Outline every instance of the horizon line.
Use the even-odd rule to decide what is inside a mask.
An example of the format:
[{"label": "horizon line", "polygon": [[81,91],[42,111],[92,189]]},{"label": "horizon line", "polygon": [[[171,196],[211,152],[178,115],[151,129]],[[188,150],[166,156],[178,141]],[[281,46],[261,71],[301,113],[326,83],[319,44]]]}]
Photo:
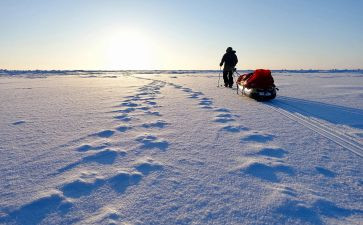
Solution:
[{"label": "horizon line", "polygon": [[[223,69],[1,69],[0,67],[0,71],[100,71],[109,72],[128,71],[220,71]],[[362,68],[348,69],[341,69],[333,68],[331,69],[270,69],[268,70],[275,71],[359,71],[363,70]],[[257,70],[257,69],[237,69],[237,71],[252,71]],[[262,69],[263,68],[258,68],[258,69]]]}]

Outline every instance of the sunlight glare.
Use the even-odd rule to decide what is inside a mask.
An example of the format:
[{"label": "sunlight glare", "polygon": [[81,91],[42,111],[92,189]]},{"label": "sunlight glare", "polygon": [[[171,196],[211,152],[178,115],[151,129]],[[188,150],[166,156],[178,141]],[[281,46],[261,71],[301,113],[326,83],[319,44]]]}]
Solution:
[{"label": "sunlight glare", "polygon": [[138,69],[150,69],[153,64],[153,59],[151,49],[152,44],[150,40],[146,35],[141,32],[133,30],[126,30],[126,29],[121,32],[115,32],[109,35],[108,35],[105,48],[105,67],[111,69],[117,70]]}]

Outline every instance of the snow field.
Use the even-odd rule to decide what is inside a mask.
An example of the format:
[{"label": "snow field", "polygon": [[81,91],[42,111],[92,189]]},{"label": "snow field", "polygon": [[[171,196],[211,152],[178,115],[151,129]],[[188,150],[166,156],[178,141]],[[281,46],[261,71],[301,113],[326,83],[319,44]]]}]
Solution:
[{"label": "snow field", "polygon": [[[214,88],[215,76],[203,76],[196,74],[175,76],[165,75],[135,75],[117,80],[134,82],[133,88],[125,87],[117,101],[115,95],[99,94],[108,106],[99,106],[103,110],[94,112],[103,115],[95,122],[106,121],[84,128],[81,136],[76,130],[68,137],[57,141],[63,143],[41,151],[35,150],[32,170],[43,175],[37,179],[45,184],[30,186],[26,194],[17,186],[13,186],[10,180],[20,179],[28,185],[33,182],[25,175],[19,178],[10,172],[25,170],[18,165],[2,166],[2,172],[7,178],[6,184],[7,191],[1,191],[0,223],[19,224],[77,223],[82,224],[278,224],[358,224],[362,222],[363,213],[362,204],[362,158],[350,150],[348,144],[356,144],[356,151],[362,150],[360,138],[362,133],[358,119],[362,118],[361,109],[347,106],[335,107],[336,103],[323,103],[313,102],[313,96],[306,96],[302,114],[298,100],[282,98],[267,104],[259,103],[235,94],[234,90]],[[338,114],[343,111],[356,116],[346,121],[333,117],[327,117],[325,110],[333,109]],[[331,135],[330,139],[308,127],[308,116],[318,119],[315,126]],[[286,113],[298,116],[305,121],[300,124],[276,111],[276,107]],[[288,96],[294,96],[288,88],[289,77],[276,77],[284,82]],[[9,122],[13,126],[26,126],[28,119]],[[354,104],[361,99],[351,98],[358,93],[356,89],[352,93],[345,93]],[[2,158],[3,165],[18,156]],[[337,135],[344,138],[344,144],[334,141]],[[319,105],[322,109],[315,111],[311,105]],[[2,153],[12,142],[1,147]],[[30,193],[30,200],[22,196]],[[342,127],[338,133],[331,131]],[[17,150],[21,156],[21,145]]]}]

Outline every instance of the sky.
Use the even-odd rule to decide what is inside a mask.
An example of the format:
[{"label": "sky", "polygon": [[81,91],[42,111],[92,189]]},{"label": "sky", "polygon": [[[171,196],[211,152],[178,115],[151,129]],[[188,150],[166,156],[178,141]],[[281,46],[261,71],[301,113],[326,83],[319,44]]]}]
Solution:
[{"label": "sky", "polygon": [[80,69],[103,70],[153,69],[218,70],[221,58],[229,46],[236,50],[239,61],[237,69],[352,69],[363,68],[363,0],[191,0],[24,0],[0,0],[0,69]]}]

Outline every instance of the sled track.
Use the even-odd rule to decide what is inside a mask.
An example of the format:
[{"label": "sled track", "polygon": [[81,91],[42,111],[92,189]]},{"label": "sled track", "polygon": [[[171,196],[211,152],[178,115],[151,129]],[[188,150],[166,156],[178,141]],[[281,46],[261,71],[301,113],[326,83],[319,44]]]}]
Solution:
[{"label": "sled track", "polygon": [[363,157],[363,146],[361,142],[350,136],[342,132],[337,131],[325,124],[315,119],[309,118],[300,114],[298,109],[294,108],[297,113],[292,113],[278,107],[278,105],[283,103],[274,104],[270,103],[266,103],[266,106],[275,111],[296,122],[323,136],[334,142],[339,145],[361,157]]}]

